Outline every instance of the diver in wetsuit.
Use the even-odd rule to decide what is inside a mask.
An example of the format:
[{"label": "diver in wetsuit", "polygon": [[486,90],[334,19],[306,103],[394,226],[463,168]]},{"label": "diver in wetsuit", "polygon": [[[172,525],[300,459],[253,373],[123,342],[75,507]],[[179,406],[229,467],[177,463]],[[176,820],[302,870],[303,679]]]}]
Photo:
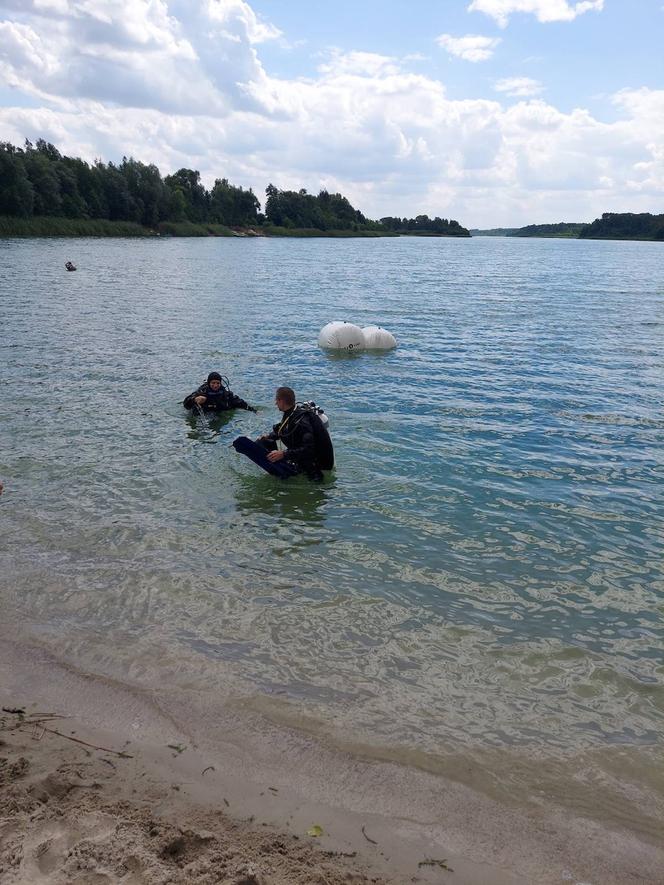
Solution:
[{"label": "diver in wetsuit", "polygon": [[186,409],[193,409],[200,408],[205,411],[218,412],[239,408],[254,412],[258,411],[241,398],[237,396],[228,388],[223,385],[221,375],[217,372],[210,372],[207,379],[203,384],[184,399],[183,404]]},{"label": "diver in wetsuit", "polygon": [[316,429],[313,425],[314,417],[310,411],[296,406],[295,392],[290,387],[278,387],[275,396],[275,404],[282,413],[282,420],[275,424],[271,433],[261,436],[256,442],[268,451],[267,459],[273,465],[279,463],[293,475],[303,472],[312,480],[319,481],[323,479],[316,443]]},{"label": "diver in wetsuit", "polygon": [[237,452],[244,455],[268,473],[284,480],[301,473],[305,473],[310,479],[318,481],[323,479],[322,470],[332,470],[334,466],[334,450],[327,427],[327,417],[312,403],[296,404],[295,393],[290,387],[278,387],[275,396],[275,402],[282,415],[281,421],[274,425],[273,430],[254,441],[245,436],[238,437],[232,444]]}]

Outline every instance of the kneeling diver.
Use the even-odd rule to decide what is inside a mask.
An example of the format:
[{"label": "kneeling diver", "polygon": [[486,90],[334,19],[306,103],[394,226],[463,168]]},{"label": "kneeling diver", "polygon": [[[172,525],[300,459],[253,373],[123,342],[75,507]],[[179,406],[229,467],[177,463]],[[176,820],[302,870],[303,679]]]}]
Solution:
[{"label": "kneeling diver", "polygon": [[275,396],[275,404],[282,413],[282,420],[273,426],[273,430],[254,441],[242,436],[232,443],[237,451],[247,456],[269,473],[284,479],[303,472],[312,480],[319,481],[323,479],[322,469],[332,469],[334,461],[332,445],[329,435],[317,414],[310,409],[297,406],[294,391],[289,387],[278,387]]},{"label": "kneeling diver", "polygon": [[254,412],[258,411],[253,407],[248,405],[246,401],[234,394],[228,387],[224,386],[221,375],[217,372],[210,372],[207,379],[203,384],[184,399],[183,404],[186,409],[194,409],[199,408],[205,411],[220,412],[238,408]]}]

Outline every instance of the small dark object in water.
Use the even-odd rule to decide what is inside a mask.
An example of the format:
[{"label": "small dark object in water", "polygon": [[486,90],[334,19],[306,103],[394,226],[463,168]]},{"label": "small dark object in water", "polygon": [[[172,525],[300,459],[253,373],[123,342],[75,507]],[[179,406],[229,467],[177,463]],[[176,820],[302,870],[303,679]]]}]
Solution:
[{"label": "small dark object in water", "polygon": [[67,271],[76,271],[76,266],[70,261],[66,261],[65,266]]}]

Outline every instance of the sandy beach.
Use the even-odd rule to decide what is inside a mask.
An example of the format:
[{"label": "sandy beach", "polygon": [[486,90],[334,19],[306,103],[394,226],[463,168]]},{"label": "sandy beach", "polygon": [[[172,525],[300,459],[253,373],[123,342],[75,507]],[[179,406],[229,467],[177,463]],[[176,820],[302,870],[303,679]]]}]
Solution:
[{"label": "sandy beach", "polygon": [[205,809],[189,795],[183,795],[186,772],[143,750],[135,754],[115,752],[92,744],[113,736],[87,730],[71,720],[26,721],[23,727],[8,723],[8,714],[3,714],[0,778],[3,816],[1,827],[0,878],[1,882],[104,883],[245,883],[359,883],[384,881],[366,874],[367,865],[357,860],[354,852],[316,850],[313,838],[277,832],[271,827],[260,828],[253,818],[233,820],[228,799],[220,796],[218,812]]},{"label": "sandy beach", "polygon": [[664,851],[652,842],[544,807],[536,811],[502,806],[480,792],[408,767],[353,757],[288,728],[277,728],[264,717],[241,715],[228,709],[216,733],[196,719],[183,698],[175,699],[171,711],[163,704],[169,693],[148,693],[72,670],[41,650],[6,641],[1,644],[0,663],[3,672],[0,762],[0,882],[5,883],[124,883],[158,885],[169,883],[303,883],[426,882],[501,885],[566,882],[600,885],[662,882]]}]

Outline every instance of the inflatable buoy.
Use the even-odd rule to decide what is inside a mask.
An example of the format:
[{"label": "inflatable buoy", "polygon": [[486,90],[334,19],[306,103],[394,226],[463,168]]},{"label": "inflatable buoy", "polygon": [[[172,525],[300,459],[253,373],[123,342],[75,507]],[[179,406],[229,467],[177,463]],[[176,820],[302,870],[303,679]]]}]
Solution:
[{"label": "inflatable buoy", "polygon": [[325,325],[319,334],[318,345],[323,349],[337,351],[353,352],[362,351],[366,345],[361,328],[351,323],[336,321]]},{"label": "inflatable buoy", "polygon": [[391,350],[397,346],[397,342],[394,336],[388,331],[376,325],[371,325],[363,328],[362,331],[365,341],[365,348],[368,350]]}]

